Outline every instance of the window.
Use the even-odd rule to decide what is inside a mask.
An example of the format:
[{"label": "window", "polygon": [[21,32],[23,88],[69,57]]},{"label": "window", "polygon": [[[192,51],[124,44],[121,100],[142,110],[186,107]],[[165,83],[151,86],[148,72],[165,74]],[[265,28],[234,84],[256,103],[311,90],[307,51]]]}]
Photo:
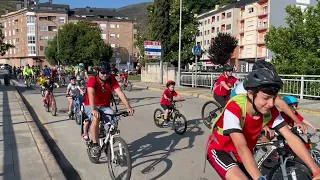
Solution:
[{"label": "window", "polygon": [[120,28],[120,26],[121,25],[117,24],[117,28]]},{"label": "window", "polygon": [[12,30],[12,35],[15,35],[15,30]]},{"label": "window", "polygon": [[5,21],[4,24],[5,29],[7,26]]},{"label": "window", "polygon": [[112,29],[116,28],[116,25],[114,24],[110,24],[110,28]]},{"label": "window", "polygon": [[35,23],[35,16],[27,16],[27,23]]},{"label": "window", "polygon": [[39,21],[47,21],[49,19],[46,17],[39,17]]},{"label": "window", "polygon": [[18,43],[20,39],[18,38],[16,38],[16,43]]},{"label": "window", "polygon": [[113,48],[115,48],[116,45],[115,44],[111,44],[109,45]]},{"label": "window", "polygon": [[250,28],[248,27],[253,27],[253,20],[249,21],[248,22],[247,25],[248,23],[247,27]]},{"label": "window", "polygon": [[204,45],[206,45],[206,41],[204,41]]},{"label": "window", "polygon": [[48,31],[48,26],[40,26],[40,31]]},{"label": "window", "polygon": [[7,31],[6,30],[4,34],[6,38],[7,35]]},{"label": "window", "polygon": [[266,13],[268,12],[268,6],[264,6],[263,8],[263,12]]},{"label": "window", "polygon": [[207,31],[205,31],[205,36],[207,33]]},{"label": "window", "polygon": [[118,48],[120,47],[120,44],[115,44],[115,47]]},{"label": "window", "polygon": [[229,24],[226,26],[226,30],[230,30],[231,28],[231,24]]},{"label": "window", "polygon": [[106,28],[106,24],[99,24],[99,25],[101,29],[105,29]]},{"label": "window", "polygon": [[19,29],[15,29],[16,33],[19,33]]},{"label": "window", "polygon": [[[27,33],[30,34],[35,34],[35,26],[33,25],[28,25],[27,28]],[[40,25],[40,27],[41,27],[41,26]]]},{"label": "window", "polygon": [[16,39],[13,39],[13,45],[17,44],[16,43]]},{"label": "window", "polygon": [[228,12],[227,14],[227,18],[230,18],[231,16],[231,12]]},{"label": "window", "polygon": [[252,48],[246,48],[246,51],[245,51],[247,55],[251,55],[252,53]]},{"label": "window", "polygon": [[28,36],[28,44],[35,44],[35,36]]},{"label": "window", "polygon": [[137,34],[134,34],[134,39],[138,38],[137,37]]},{"label": "window", "polygon": [[120,38],[120,34],[117,34],[117,38]]},{"label": "window", "polygon": [[102,34],[102,39],[107,39],[107,38],[106,34]]},{"label": "window", "polygon": [[205,26],[207,24],[207,20],[205,20]]},{"label": "window", "polygon": [[251,35],[247,35],[246,37],[246,41],[252,41],[253,37],[252,33]]},{"label": "window", "polygon": [[219,16],[217,16],[217,21],[219,21]]},{"label": "window", "polygon": [[8,36],[11,36],[11,31],[9,30],[8,32]]},{"label": "window", "polygon": [[255,8],[252,7],[248,8],[248,12],[251,13],[255,12],[254,11],[254,9]]},{"label": "window", "polygon": [[65,17],[59,17],[59,23],[65,23]]},{"label": "window", "polygon": [[11,21],[8,22],[8,27],[12,26],[11,25]]},{"label": "window", "polygon": [[53,36],[40,36],[40,41],[46,41],[54,39],[53,38]]},{"label": "window", "polygon": [[207,42],[208,46],[210,43],[208,39]]},{"label": "window", "polygon": [[34,46],[28,46],[28,54],[31,55],[35,55],[36,53],[36,47]]},{"label": "window", "polygon": [[110,38],[116,38],[116,34],[110,34]]},{"label": "window", "polygon": [[40,46],[40,51],[46,50],[45,49],[45,47],[44,46]]},{"label": "window", "polygon": [[219,31],[219,27],[217,27],[217,33],[221,32]]},{"label": "window", "polygon": [[20,49],[18,48],[14,48],[16,49],[16,53],[19,53],[20,51]]}]

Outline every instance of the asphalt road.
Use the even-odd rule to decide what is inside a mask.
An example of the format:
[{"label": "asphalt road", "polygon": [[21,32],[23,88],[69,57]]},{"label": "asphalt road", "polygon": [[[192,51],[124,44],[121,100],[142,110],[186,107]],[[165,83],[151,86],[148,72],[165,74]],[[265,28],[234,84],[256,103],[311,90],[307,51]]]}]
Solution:
[{"label": "asphalt road", "polygon": [[[188,127],[187,132],[183,135],[177,135],[174,131],[169,128],[159,128],[154,125],[153,118],[153,113],[155,109],[160,107],[160,101],[161,93],[146,90],[134,89],[130,92],[126,92],[131,104],[135,110],[134,116],[123,118],[120,123],[121,135],[128,144],[131,152],[133,163],[132,180],[146,180],[153,179],[174,180],[178,179],[195,180],[216,180],[220,179],[210,164],[207,163],[205,174],[203,170],[205,159],[205,145],[210,132],[202,123],[200,119],[200,112],[202,106],[207,100],[191,97],[185,97],[186,101],[182,103],[182,107],[179,108],[180,112],[186,116],[188,121]],[[69,179],[79,179],[92,180],[111,179],[108,173],[108,168],[104,158],[101,164],[93,164],[88,160],[85,143],[81,141],[80,130],[80,126],[76,125],[75,120],[69,120],[67,114],[67,100],[65,96],[65,88],[54,89],[54,92],[58,108],[58,115],[54,117],[44,109],[42,102],[42,98],[38,89],[30,90],[21,87],[22,93],[31,106],[33,110],[54,141],[51,142],[57,145],[55,148],[55,153],[59,153],[58,160],[69,173]],[[319,126],[318,116],[302,114],[309,120]],[[118,108],[122,109],[121,104]]]}]

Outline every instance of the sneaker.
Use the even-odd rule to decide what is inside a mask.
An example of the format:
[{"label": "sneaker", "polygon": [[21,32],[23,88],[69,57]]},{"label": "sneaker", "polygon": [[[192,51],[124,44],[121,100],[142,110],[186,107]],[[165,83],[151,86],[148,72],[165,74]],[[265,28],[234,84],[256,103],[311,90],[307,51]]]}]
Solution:
[{"label": "sneaker", "polygon": [[168,120],[164,120],[163,127],[167,127],[169,123],[169,121]]},{"label": "sneaker", "polygon": [[97,145],[93,145],[93,147],[91,149],[91,153],[92,157],[96,157],[100,156],[101,151],[99,146]]}]

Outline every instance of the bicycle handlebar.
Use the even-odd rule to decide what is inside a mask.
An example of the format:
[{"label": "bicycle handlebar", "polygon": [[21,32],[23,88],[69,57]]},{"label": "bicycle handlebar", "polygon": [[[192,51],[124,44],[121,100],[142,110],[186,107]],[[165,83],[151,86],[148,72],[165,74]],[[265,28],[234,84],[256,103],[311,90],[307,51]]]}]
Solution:
[{"label": "bicycle handlebar", "polygon": [[182,100],[173,100],[172,103],[180,102],[185,101],[184,99]]},{"label": "bicycle handlebar", "polygon": [[129,114],[127,111],[118,112],[120,113],[110,114],[104,113],[103,111],[99,110],[99,114],[100,113],[104,115],[116,117],[121,116],[125,117],[130,115]]}]

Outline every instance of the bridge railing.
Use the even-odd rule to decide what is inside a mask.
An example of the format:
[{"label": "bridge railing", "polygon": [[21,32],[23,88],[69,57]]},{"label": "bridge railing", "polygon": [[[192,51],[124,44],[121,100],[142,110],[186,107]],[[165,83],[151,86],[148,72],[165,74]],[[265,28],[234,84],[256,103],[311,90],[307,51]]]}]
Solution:
[{"label": "bridge railing", "polygon": [[[280,75],[284,84],[283,88],[281,89],[280,94],[298,96],[301,100],[305,97],[320,98],[320,75]],[[182,72],[180,81],[183,86],[199,87],[203,87],[212,89],[217,79],[222,73],[206,73],[202,72],[197,74],[197,77],[194,72]],[[239,79],[240,81],[244,79],[247,73],[234,73],[233,75]]]}]

